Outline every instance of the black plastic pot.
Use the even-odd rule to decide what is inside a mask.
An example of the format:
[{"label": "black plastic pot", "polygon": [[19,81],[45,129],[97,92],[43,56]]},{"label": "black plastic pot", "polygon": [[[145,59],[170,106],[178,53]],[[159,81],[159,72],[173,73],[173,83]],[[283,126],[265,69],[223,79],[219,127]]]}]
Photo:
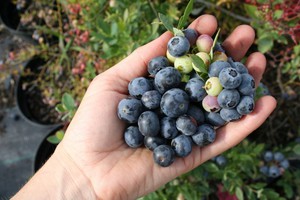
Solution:
[{"label": "black plastic pot", "polygon": [[51,156],[54,152],[57,146],[57,145],[51,143],[47,141],[47,138],[52,135],[56,133],[55,132],[63,128],[63,126],[62,125],[54,128],[50,131],[42,141],[39,146],[34,159],[33,168],[34,173],[38,171],[45,163]]},{"label": "black plastic pot", "polygon": [[[45,62],[43,59],[38,58],[34,58],[29,61],[26,65],[23,70],[23,74],[21,74],[17,82],[15,95],[17,107],[19,110],[22,117],[30,123],[37,126],[43,126],[50,127],[59,125],[61,123],[58,119],[54,118],[50,118],[50,112],[52,113],[56,112],[54,107],[51,107],[43,102],[41,92],[37,86],[34,82],[44,66]],[[31,74],[27,74],[29,70]]]},{"label": "black plastic pot", "polygon": [[0,3],[0,15],[3,23],[9,28],[13,29],[17,29],[18,26],[20,21],[20,17],[19,12],[16,7],[17,6],[10,1],[12,0],[1,0]]}]

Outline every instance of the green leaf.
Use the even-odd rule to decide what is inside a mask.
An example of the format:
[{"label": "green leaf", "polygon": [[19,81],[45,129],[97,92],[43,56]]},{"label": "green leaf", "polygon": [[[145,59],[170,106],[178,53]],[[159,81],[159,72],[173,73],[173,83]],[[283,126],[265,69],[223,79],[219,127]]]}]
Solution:
[{"label": "green leaf", "polygon": [[190,56],[192,59],[193,67],[196,72],[199,72],[207,74],[208,73],[204,62],[203,61],[199,56],[195,55],[190,55]]},{"label": "green leaf", "polygon": [[62,103],[65,108],[69,111],[75,109],[75,102],[73,98],[70,94],[66,93],[64,93],[62,99]]},{"label": "green leaf", "polygon": [[237,187],[235,191],[235,194],[239,200],[244,200],[244,197],[243,192],[240,187]]},{"label": "green leaf", "polygon": [[293,151],[298,155],[300,155],[300,144],[298,144],[294,146]]},{"label": "green leaf", "polygon": [[219,170],[216,164],[214,163],[209,162],[205,164],[205,168],[207,171],[212,173],[215,172],[219,171]]},{"label": "green leaf", "polygon": [[220,31],[220,28],[219,28],[216,34],[214,39],[213,44],[210,50],[210,55],[212,61],[213,59],[213,50],[217,42]]},{"label": "green leaf", "polygon": [[160,20],[167,30],[173,33],[173,25],[169,18],[165,15],[161,13],[158,13],[159,18]]},{"label": "green leaf", "polygon": [[184,35],[183,31],[174,27],[173,30],[174,35],[177,36],[184,36]]},{"label": "green leaf", "polygon": [[64,135],[64,131],[62,130],[60,130],[56,132],[55,135],[57,139],[61,141],[63,139]]},{"label": "green leaf", "polygon": [[55,108],[56,111],[60,113],[67,111],[66,110],[64,106],[62,105],[64,104],[57,104]]},{"label": "green leaf", "polygon": [[247,14],[253,19],[257,19],[259,16],[257,7],[253,5],[248,4],[244,4],[244,8]]},{"label": "green leaf", "polygon": [[282,14],[283,14],[283,10],[276,10],[273,15],[274,19],[278,19],[281,18]]},{"label": "green leaf", "polygon": [[53,144],[57,144],[61,141],[54,135],[50,135],[52,136],[47,137],[47,141]]},{"label": "green leaf", "polygon": [[182,76],[181,81],[184,82],[188,82],[190,78],[190,75],[186,74],[182,74]]},{"label": "green leaf", "polygon": [[258,42],[258,49],[261,53],[265,53],[269,51],[273,48],[274,43],[272,38],[266,37],[258,39],[257,44]]},{"label": "green leaf", "polygon": [[180,17],[179,22],[177,27],[178,29],[182,29],[184,26],[189,17],[189,16],[193,9],[194,0],[190,0],[186,8],[185,9],[184,13],[182,17]]},{"label": "green leaf", "polygon": [[300,45],[298,45],[294,46],[294,49],[293,49],[296,55],[300,55]]},{"label": "green leaf", "polygon": [[287,183],[288,184],[284,184],[283,186],[286,197],[290,199],[291,198],[292,198],[294,194],[292,186]]},{"label": "green leaf", "polygon": [[258,182],[259,183],[251,184],[250,187],[256,190],[259,190],[263,188],[267,185],[266,183]]},{"label": "green leaf", "polygon": [[[263,150],[265,145],[263,144],[260,144],[256,145],[256,146],[253,150],[254,153],[257,154],[261,153]],[[260,89],[262,89],[261,86]]]}]

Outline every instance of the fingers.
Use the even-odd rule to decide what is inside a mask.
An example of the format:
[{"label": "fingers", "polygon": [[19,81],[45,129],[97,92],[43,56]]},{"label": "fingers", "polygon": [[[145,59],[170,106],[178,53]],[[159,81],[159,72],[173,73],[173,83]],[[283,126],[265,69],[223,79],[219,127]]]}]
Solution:
[{"label": "fingers", "polygon": [[265,56],[261,53],[257,52],[253,53],[247,58],[246,65],[248,69],[250,74],[254,77],[255,81],[255,83],[256,87],[257,87],[262,78],[262,76],[265,70],[266,64],[266,60]]},{"label": "fingers", "polygon": [[231,57],[235,60],[238,61],[242,59],[245,55],[249,48],[252,44],[254,40],[255,36],[255,32],[254,32],[253,28],[247,25],[240,25],[226,38],[222,45],[226,50],[227,55]]},{"label": "fingers", "polygon": [[[171,32],[166,32],[158,38],[151,42],[137,49],[130,55],[110,70],[111,72],[116,73],[121,77],[129,81],[130,80],[136,77],[145,75],[147,71],[146,67],[148,62],[153,58],[161,55],[165,55],[167,50],[167,43],[172,36]],[[217,22],[214,16],[210,15],[202,15],[193,22],[188,26],[197,30],[201,34],[207,34],[212,35],[216,31],[217,27]]]}]

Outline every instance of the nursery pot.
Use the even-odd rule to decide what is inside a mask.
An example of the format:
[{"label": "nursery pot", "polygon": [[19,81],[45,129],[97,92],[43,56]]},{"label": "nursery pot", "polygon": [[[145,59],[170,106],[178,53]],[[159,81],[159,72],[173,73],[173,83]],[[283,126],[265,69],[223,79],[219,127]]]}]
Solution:
[{"label": "nursery pot", "polygon": [[0,3],[0,14],[2,21],[6,27],[13,29],[17,29],[18,26],[20,21],[20,17],[19,12],[17,9],[15,4],[13,4],[11,0],[1,0]]},{"label": "nursery pot", "polygon": [[[45,62],[42,58],[33,58],[27,63],[22,72],[17,82],[16,87],[16,95],[15,93],[17,107],[19,110],[22,117],[30,123],[37,126],[44,126],[48,127],[60,125],[60,120],[56,117],[52,115],[58,111],[55,111],[55,106],[50,106],[46,104],[43,100],[42,93],[34,82],[44,66]],[[28,75],[28,69],[30,69],[30,73]]]},{"label": "nursery pot", "polygon": [[48,137],[54,134],[55,134],[55,132],[63,128],[63,126],[61,125],[56,127],[51,130],[50,131],[42,141],[39,146],[34,159],[33,168],[34,173],[38,171],[51,156],[54,152],[57,146],[56,144],[53,144],[48,141],[47,140]]}]

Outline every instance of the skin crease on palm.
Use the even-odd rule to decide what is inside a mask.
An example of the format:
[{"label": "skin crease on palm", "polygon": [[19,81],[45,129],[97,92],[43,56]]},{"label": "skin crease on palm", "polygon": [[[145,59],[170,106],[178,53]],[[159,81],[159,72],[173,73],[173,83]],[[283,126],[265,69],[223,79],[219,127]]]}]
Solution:
[{"label": "skin crease on palm", "polygon": [[[254,111],[240,120],[226,125],[218,129],[215,142],[203,148],[193,147],[192,153],[185,158],[178,158],[170,167],[160,167],[154,163],[151,152],[145,148],[132,149],[124,143],[123,134],[126,124],[117,118],[117,106],[120,100],[128,96],[127,86],[130,80],[136,77],[145,76],[147,72],[147,64],[150,59],[160,55],[165,55],[167,43],[172,36],[171,32],[166,32],[157,39],[137,49],[129,56],[113,67],[99,75],[93,80],[84,97],[78,110],[69,127],[63,140],[58,146],[54,155],[58,157],[64,152],[72,162],[85,176],[96,195],[100,199],[135,199],[157,189],[164,184],[178,176],[191,170],[207,160],[236,145],[249,134],[261,125],[275,108],[276,102],[273,97],[266,96],[258,100]],[[246,25],[241,25],[234,30],[223,43],[228,55],[239,61],[245,54],[254,41],[255,35],[254,30]],[[266,64],[265,56],[257,52],[250,55],[246,63],[250,73],[255,79],[257,85],[262,77]],[[217,28],[217,20],[212,15],[202,15],[188,27],[196,29],[201,34],[213,35]]]}]

